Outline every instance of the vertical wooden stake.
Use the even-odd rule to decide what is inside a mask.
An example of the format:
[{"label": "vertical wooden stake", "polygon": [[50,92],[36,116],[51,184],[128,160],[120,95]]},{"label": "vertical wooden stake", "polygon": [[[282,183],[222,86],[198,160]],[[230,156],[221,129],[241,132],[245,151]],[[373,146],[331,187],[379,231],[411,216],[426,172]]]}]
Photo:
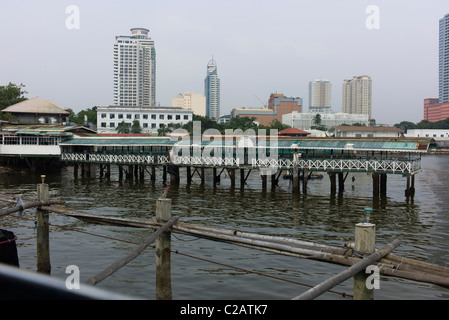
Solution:
[{"label": "vertical wooden stake", "polygon": [[[355,228],[355,251],[360,253],[371,254],[375,251],[375,224],[367,223],[358,223]],[[366,285],[366,281],[369,275],[365,273],[365,270],[364,270],[354,275],[353,300],[372,300],[374,297],[374,289],[368,289]]]},{"label": "vertical wooden stake", "polygon": [[[50,258],[49,237],[49,212],[37,208],[37,272],[45,273],[50,274],[51,270]],[[38,201],[42,201],[44,202],[48,201],[49,195],[49,185],[44,183],[45,175],[41,175],[42,180],[42,184],[38,184],[37,187]]]},{"label": "vertical wooden stake", "polygon": [[[156,300],[172,300],[171,279],[171,259],[170,255],[171,245],[171,231],[165,231],[156,241]],[[171,219],[171,199],[159,198],[156,203],[156,219],[160,222],[166,222]]]}]

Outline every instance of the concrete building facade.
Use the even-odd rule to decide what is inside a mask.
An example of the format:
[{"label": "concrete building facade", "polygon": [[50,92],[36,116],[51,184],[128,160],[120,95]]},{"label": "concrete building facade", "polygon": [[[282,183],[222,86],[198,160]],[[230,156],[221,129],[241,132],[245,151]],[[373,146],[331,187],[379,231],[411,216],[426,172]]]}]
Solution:
[{"label": "concrete building facade", "polygon": [[194,114],[199,115],[205,117],[206,115],[206,97],[202,94],[191,92],[185,92],[184,93],[180,93],[177,97],[172,99],[172,107],[180,107],[184,109],[193,111]]},{"label": "concrete building facade", "polygon": [[[324,114],[320,114],[321,121],[320,125],[330,128],[335,126],[339,126],[343,124],[352,125],[357,123],[362,124],[368,126],[369,122],[368,115],[364,114],[331,113]],[[298,129],[305,130],[310,130],[311,127],[316,125],[314,121],[317,113],[305,113],[291,112],[293,113],[286,114],[282,116],[282,123]]]},{"label": "concrete building facade", "polygon": [[361,76],[356,76],[349,80],[344,80],[342,88],[342,112],[352,114],[367,114],[371,120],[372,112],[372,81],[370,77],[366,75]]},{"label": "concrete building facade", "polygon": [[174,124],[179,124],[183,125],[192,120],[193,116],[192,110],[188,110],[178,107],[137,107],[115,106],[110,106],[106,107],[97,107],[97,131],[100,133],[117,133],[116,128],[124,121],[130,128],[135,120],[139,121],[139,124],[142,129],[142,133],[148,133],[152,134],[157,133],[157,129],[161,128],[165,126],[169,127]]},{"label": "concrete building facade", "polygon": [[149,30],[144,28],[132,28],[132,36],[117,36],[114,46],[114,105],[136,106],[143,107],[156,105],[156,55],[154,41],[148,37]]},{"label": "concrete building facade", "polygon": [[331,104],[332,86],[330,81],[325,79],[317,79],[309,82],[309,112],[314,113],[331,113]]},{"label": "concrete building facade", "polygon": [[286,97],[282,94],[274,93],[270,95],[268,103],[268,108],[253,109],[251,108],[239,108],[233,109],[231,113],[231,117],[246,117],[255,118],[255,121],[259,123],[260,125],[269,126],[271,125],[272,121],[277,120],[282,123],[282,116],[289,113],[296,112],[302,113],[302,105],[303,103],[302,98],[296,97]]}]

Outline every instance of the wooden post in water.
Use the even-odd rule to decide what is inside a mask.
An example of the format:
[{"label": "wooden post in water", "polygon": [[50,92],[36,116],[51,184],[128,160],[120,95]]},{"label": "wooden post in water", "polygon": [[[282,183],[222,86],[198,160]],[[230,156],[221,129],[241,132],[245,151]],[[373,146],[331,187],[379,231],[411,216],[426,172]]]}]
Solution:
[{"label": "wooden post in water", "polygon": [[[49,212],[38,208],[36,213],[37,217],[37,272],[45,273],[50,275],[51,269],[50,259],[49,236]],[[42,183],[37,185],[37,201],[47,202],[49,197],[49,185],[44,183],[45,179],[45,175],[41,175]]]},{"label": "wooden post in water", "polygon": [[328,173],[330,180],[330,184],[331,194],[335,194],[336,192],[336,173],[334,172],[328,172]]},{"label": "wooden post in water", "polygon": [[190,185],[192,181],[191,168],[192,167],[188,166],[186,167],[187,183],[189,185]]},{"label": "wooden post in water", "polygon": [[292,180],[292,193],[297,194],[295,193],[299,193],[300,190],[299,185],[299,176],[298,161],[298,157],[299,157],[298,153],[294,153],[293,157],[293,161]]},{"label": "wooden post in water", "polygon": [[[374,253],[375,249],[375,224],[365,222],[363,223],[358,223],[355,228],[355,251],[359,253],[368,255]],[[369,275],[365,273],[365,270],[363,270],[354,275],[353,300],[372,300],[374,297],[374,289],[367,289],[366,282]],[[368,214],[372,211],[370,208],[366,208],[364,213]]]},{"label": "wooden post in water", "polygon": [[387,174],[380,174],[380,193],[383,197],[384,196],[387,194]]},{"label": "wooden post in water", "polygon": [[379,175],[378,173],[374,173],[372,174],[373,188],[373,195],[374,197],[378,197],[379,195],[379,189],[380,185],[379,180]]},{"label": "wooden post in water", "polygon": [[[156,300],[172,300],[171,279],[171,258],[170,254],[171,248],[171,231],[165,231],[156,239]],[[158,222],[162,222],[164,223],[171,219],[171,199],[165,198],[165,192],[163,196],[156,201],[156,218]]]}]

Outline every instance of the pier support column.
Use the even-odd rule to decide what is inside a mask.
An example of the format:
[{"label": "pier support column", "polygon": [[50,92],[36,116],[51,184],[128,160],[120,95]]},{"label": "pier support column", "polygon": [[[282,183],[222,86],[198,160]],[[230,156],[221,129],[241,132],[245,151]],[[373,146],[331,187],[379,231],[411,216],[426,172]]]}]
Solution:
[{"label": "pier support column", "polygon": [[343,172],[339,172],[338,175],[338,188],[339,192],[343,192],[344,190],[344,174]]},{"label": "pier support column", "polygon": [[201,185],[204,185],[205,183],[205,169],[206,168],[202,167],[200,169],[201,175],[200,173],[201,177]]},{"label": "pier support column", "polygon": [[167,166],[165,165],[163,165],[163,182],[165,185],[167,178]]},{"label": "pier support column", "polygon": [[375,173],[372,174],[373,190],[373,195],[374,197],[378,197],[379,195],[380,183],[379,174]]},{"label": "pier support column", "polygon": [[78,163],[74,163],[73,170],[74,174],[74,178],[77,179],[78,177]]},{"label": "pier support column", "polygon": [[122,165],[118,165],[119,178],[120,182],[123,178],[123,169]]},{"label": "pier support column", "polygon": [[305,166],[303,170],[303,179],[302,183],[303,185],[303,193],[306,194],[307,192],[307,188],[308,178],[309,174],[307,166]]},{"label": "pier support column", "polygon": [[407,197],[413,197],[415,193],[415,176],[413,175],[411,176],[407,176],[406,186],[405,195]]},{"label": "pier support column", "polygon": [[110,179],[111,173],[111,171],[110,164],[107,164],[106,167],[106,175],[105,173],[106,178]]},{"label": "pier support column", "polygon": [[263,172],[261,173],[262,185],[262,189],[265,191],[267,188],[267,175]]},{"label": "pier support column", "polygon": [[336,173],[334,172],[328,172],[328,174],[330,181],[330,188],[331,194],[335,194],[336,192]]},{"label": "pier support column", "polygon": [[243,188],[244,188],[245,180],[245,173],[244,169],[240,169],[240,187]]},{"label": "pier support column", "polygon": [[179,167],[175,165],[170,165],[168,169],[170,176],[170,184],[173,185],[179,185],[180,179],[179,171]]},{"label": "pier support column", "polygon": [[231,187],[234,188],[235,186],[235,169],[231,168],[229,169],[227,169],[231,182]]},{"label": "pier support column", "polygon": [[191,167],[189,166],[187,166],[186,169],[187,180],[187,184],[190,185],[192,181]]},{"label": "pier support column", "polygon": [[380,177],[380,192],[382,196],[385,196],[387,193],[387,174],[381,174]]}]

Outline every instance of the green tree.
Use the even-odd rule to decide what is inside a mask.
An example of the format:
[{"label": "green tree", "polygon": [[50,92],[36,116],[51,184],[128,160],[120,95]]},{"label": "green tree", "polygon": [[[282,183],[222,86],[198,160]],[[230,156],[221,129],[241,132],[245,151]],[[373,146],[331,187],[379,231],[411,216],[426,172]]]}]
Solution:
[{"label": "green tree", "polygon": [[316,126],[320,126],[321,124],[321,116],[318,112],[313,119],[313,122]]},{"label": "green tree", "polygon": [[134,120],[131,127],[131,133],[136,134],[138,134],[142,132],[142,127],[141,129],[140,124],[138,120]]},{"label": "green tree", "polygon": [[117,133],[121,134],[125,134],[130,133],[130,129],[128,124],[123,121],[116,127],[116,129]]},{"label": "green tree", "polygon": [[18,103],[22,101],[27,100],[27,98],[23,96],[25,95],[24,94],[28,93],[22,89],[26,86],[22,84],[18,85],[9,82],[8,85],[4,86],[0,86],[0,110],[2,110],[7,107],[14,104]]},{"label": "green tree", "polygon": [[157,129],[158,135],[159,136],[164,136],[168,133],[172,131],[173,130],[164,124],[163,123],[161,127]]},{"label": "green tree", "polygon": [[75,123],[79,125],[83,125],[84,123],[84,116],[87,116],[87,122],[96,125],[97,123],[97,108],[96,106],[92,108],[88,108],[79,112],[75,115],[75,113],[70,108],[69,111],[70,115],[69,116],[69,121]]}]

